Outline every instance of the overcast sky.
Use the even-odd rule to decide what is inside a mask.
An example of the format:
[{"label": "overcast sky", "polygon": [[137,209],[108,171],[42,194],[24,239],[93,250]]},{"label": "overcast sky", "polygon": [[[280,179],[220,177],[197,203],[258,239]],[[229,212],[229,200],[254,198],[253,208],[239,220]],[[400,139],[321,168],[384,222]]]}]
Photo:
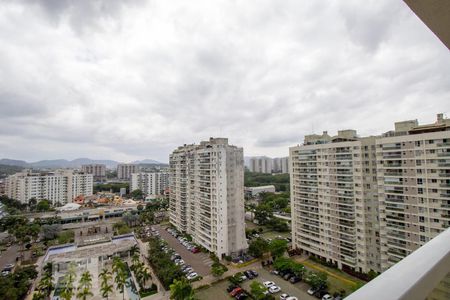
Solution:
[{"label": "overcast sky", "polygon": [[286,0],[162,1],[20,0],[0,2],[0,157],[29,160],[87,157],[129,161],[146,158],[167,162],[169,153],[180,144],[197,142],[215,136],[228,137],[231,143],[244,147],[245,155],[287,156],[289,147],[301,143],[304,135],[325,130],[334,135],[338,129],[355,128],[360,135],[377,134],[392,129],[395,121],[418,118],[421,123],[434,121],[437,112],[450,113],[450,52],[401,0],[352,1]]}]

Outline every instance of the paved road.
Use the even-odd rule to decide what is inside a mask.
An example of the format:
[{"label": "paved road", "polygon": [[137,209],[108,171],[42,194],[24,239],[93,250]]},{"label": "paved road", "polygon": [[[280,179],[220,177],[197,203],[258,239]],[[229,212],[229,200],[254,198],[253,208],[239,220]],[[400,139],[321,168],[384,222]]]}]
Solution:
[{"label": "paved road", "polygon": [[3,269],[4,266],[11,263],[16,264],[16,257],[18,256],[18,252],[19,246],[17,245],[13,245],[10,247],[5,251],[0,254],[0,269]]},{"label": "paved road", "polygon": [[202,253],[197,253],[195,254],[189,251],[175,238],[170,234],[164,228],[159,225],[154,226],[157,228],[160,233],[161,238],[165,240],[169,245],[169,246],[175,250],[175,252],[179,253],[183,259],[187,264],[192,266],[195,272],[204,277],[205,276],[211,273],[211,266],[213,263],[208,254]]}]

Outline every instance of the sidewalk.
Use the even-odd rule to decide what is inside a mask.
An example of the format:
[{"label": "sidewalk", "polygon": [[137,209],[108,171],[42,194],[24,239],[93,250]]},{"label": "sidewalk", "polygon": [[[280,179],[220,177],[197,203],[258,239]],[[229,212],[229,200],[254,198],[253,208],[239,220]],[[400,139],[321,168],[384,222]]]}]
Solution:
[{"label": "sidewalk", "polygon": [[[151,266],[148,263],[148,246],[147,244],[142,242],[140,239],[137,239],[140,250],[140,254],[141,258],[151,273],[152,281],[157,285],[158,293],[165,292],[166,292],[165,288],[164,287],[159,280]],[[152,299],[154,298],[149,298]]]}]

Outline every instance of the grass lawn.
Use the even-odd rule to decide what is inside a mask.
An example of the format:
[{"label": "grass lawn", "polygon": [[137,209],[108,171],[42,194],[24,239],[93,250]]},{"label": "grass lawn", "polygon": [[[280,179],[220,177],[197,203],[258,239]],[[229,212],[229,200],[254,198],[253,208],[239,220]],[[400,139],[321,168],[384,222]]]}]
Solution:
[{"label": "grass lawn", "polygon": [[329,291],[331,295],[335,292],[340,292],[341,290],[345,290],[347,296],[354,291],[359,287],[367,283],[346,273],[340,270],[328,267],[308,259],[308,260],[302,262],[308,270],[315,271],[325,271],[328,275]]},{"label": "grass lawn", "polygon": [[264,232],[261,237],[273,239],[279,237],[280,235],[282,239],[286,238],[291,237],[291,233],[289,232],[284,232],[268,231],[269,232]]}]

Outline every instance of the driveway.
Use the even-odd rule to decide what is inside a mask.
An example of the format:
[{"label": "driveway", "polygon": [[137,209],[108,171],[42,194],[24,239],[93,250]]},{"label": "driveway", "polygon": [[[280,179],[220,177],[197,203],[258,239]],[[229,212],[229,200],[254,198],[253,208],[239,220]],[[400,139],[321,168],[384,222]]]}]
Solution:
[{"label": "driveway", "polygon": [[211,266],[213,263],[208,254],[202,253],[197,253],[195,254],[189,251],[175,238],[171,234],[167,232],[165,228],[159,225],[155,225],[156,229],[160,232],[160,237],[166,241],[171,248],[173,248],[175,252],[179,253],[182,258],[187,264],[192,266],[195,272],[204,277],[205,276],[211,273]]},{"label": "driveway", "polygon": [[3,269],[6,264],[16,264],[16,257],[20,254],[18,253],[19,247],[18,245],[13,245],[9,247],[8,248],[8,249],[0,254],[0,272],[2,268]]}]

